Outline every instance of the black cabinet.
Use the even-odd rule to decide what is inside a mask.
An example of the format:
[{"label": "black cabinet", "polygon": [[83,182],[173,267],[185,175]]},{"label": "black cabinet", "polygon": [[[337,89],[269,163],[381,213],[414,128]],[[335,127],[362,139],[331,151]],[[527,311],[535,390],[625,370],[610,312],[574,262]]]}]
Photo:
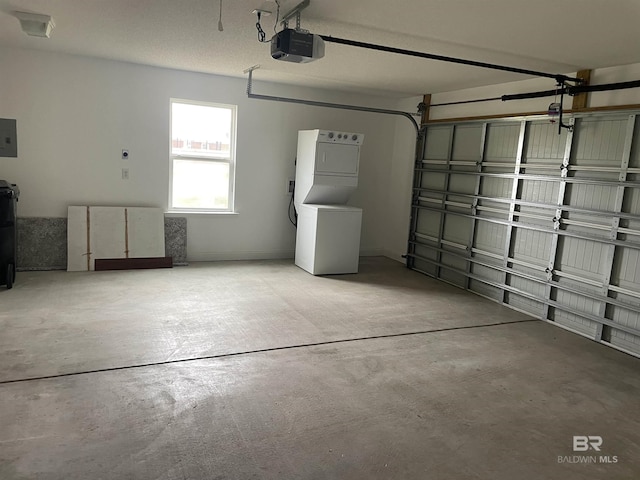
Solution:
[{"label": "black cabinet", "polygon": [[17,204],[20,192],[17,186],[4,180],[0,180],[0,285],[6,285],[8,289],[12,288],[15,280],[17,252],[17,228],[16,224]]}]

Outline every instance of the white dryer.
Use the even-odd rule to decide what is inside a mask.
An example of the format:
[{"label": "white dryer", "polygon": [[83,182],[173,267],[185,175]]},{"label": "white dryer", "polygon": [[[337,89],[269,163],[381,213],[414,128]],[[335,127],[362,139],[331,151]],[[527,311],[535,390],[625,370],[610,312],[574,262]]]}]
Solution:
[{"label": "white dryer", "polygon": [[357,133],[322,130],[299,131],[296,168],[296,179],[294,201],[298,215],[297,226],[295,264],[314,275],[357,273],[358,268],[362,214],[362,209],[346,205],[351,194],[357,189],[358,180],[360,149],[364,136]]}]

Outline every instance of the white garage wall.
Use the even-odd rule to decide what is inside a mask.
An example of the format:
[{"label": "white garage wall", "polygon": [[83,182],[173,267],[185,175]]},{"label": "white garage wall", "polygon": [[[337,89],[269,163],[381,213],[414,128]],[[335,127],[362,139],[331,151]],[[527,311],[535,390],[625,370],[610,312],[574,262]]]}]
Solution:
[{"label": "white garage wall", "polygon": [[[387,236],[388,198],[396,125],[395,117],[247,99],[245,79],[199,74],[75,56],[16,49],[0,48],[0,117],[18,119],[18,159],[0,158],[0,177],[19,184],[22,194],[19,205],[19,215],[25,217],[65,217],[68,205],[129,205],[167,208],[169,128],[169,99],[173,97],[238,105],[238,126],[236,200],[238,215],[188,215],[188,260],[204,260],[288,257],[293,256],[295,233],[287,218],[288,197],[285,192],[286,180],[294,175],[297,130],[316,128],[339,129],[364,133],[366,137],[362,151],[360,185],[351,203],[364,208],[362,250],[366,254],[381,254],[384,250]],[[254,92],[394,109],[397,102],[383,98],[264,84],[254,81]],[[130,160],[120,160],[122,148],[130,149]],[[130,169],[130,180],[121,180],[121,168]]]},{"label": "white garage wall", "polygon": [[[402,255],[406,254],[409,228],[409,218],[411,202],[411,193],[415,158],[416,130],[407,120],[400,118],[396,120],[394,151],[388,190],[388,205],[389,209],[387,222],[389,226],[386,232],[385,243],[385,255],[393,259],[404,262]],[[399,102],[397,108],[404,111],[416,111],[418,103],[422,102],[422,97],[412,97]]]}]

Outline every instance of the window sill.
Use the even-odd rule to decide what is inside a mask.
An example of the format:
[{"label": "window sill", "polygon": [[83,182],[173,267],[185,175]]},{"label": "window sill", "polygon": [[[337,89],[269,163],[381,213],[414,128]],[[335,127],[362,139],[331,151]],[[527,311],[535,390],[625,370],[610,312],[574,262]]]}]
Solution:
[{"label": "window sill", "polygon": [[225,216],[236,216],[240,214],[238,212],[226,211],[217,211],[195,210],[168,210],[165,212],[167,215],[174,216],[202,215]]}]

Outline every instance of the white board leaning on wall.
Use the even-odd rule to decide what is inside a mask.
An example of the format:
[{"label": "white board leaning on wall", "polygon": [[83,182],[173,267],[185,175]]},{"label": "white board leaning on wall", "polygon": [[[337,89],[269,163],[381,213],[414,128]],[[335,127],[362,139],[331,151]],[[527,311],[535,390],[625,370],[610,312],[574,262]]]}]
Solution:
[{"label": "white board leaning on wall", "polygon": [[160,208],[127,207],[76,206],[69,206],[68,211],[67,236],[68,250],[67,271],[80,271],[95,270],[95,259],[165,257],[164,226],[164,213]]}]

